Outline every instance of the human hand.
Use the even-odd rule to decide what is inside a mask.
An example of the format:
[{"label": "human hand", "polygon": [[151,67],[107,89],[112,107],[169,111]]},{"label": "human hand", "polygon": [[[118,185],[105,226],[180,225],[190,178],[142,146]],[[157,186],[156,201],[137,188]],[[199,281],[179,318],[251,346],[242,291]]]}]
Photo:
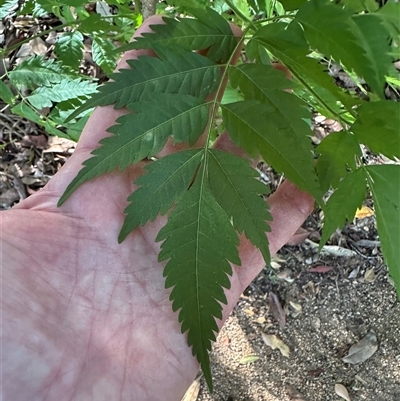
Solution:
[{"label": "human hand", "polygon": [[[167,219],[163,217],[131,233],[122,244],[118,244],[117,237],[124,218],[127,197],[134,188],[133,182],[143,171],[144,162],[126,170],[105,175],[86,183],[60,208],[56,206],[60,197],[100,139],[107,135],[106,130],[122,112],[109,107],[96,109],[87,124],[75,152],[62,169],[44,188],[12,209],[1,214],[2,258],[2,357],[3,400],[8,401],[43,401],[50,400],[99,401],[130,400],[137,401],[179,401],[200,368],[192,355],[169,300],[170,291],[164,289],[163,266],[157,259],[159,247],[154,238]],[[272,255],[288,241],[314,207],[312,198],[286,181],[268,200],[273,218],[268,236]],[[240,247],[242,266],[233,268],[231,289],[227,291],[228,305],[224,306],[224,321],[230,313],[243,291],[265,265],[259,251],[243,238]],[[236,152],[235,148],[224,135],[218,144],[221,148]],[[137,35],[149,30],[149,24],[160,23],[160,18],[151,18],[138,30]],[[126,54],[119,67],[126,65],[124,60],[149,52],[133,51]],[[167,154],[177,150],[170,142],[162,153]]]}]

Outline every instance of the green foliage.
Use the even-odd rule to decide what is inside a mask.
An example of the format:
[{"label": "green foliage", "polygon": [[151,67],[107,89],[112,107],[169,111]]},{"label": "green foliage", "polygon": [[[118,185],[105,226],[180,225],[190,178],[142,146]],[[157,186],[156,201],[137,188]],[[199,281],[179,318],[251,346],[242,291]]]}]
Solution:
[{"label": "green foliage", "polygon": [[120,48],[120,52],[133,49],[151,49],[174,45],[183,47],[189,50],[208,49],[207,53],[207,57],[215,62],[226,62],[230,56],[237,43],[237,39],[233,34],[226,20],[210,8],[206,10],[194,8],[191,13],[199,19],[177,18],[179,19],[164,18],[165,25],[156,25],[152,26],[154,33],[145,33],[133,42]]},{"label": "green foliage", "polygon": [[325,244],[331,234],[338,228],[343,227],[347,219],[352,220],[357,209],[360,208],[365,197],[366,189],[366,176],[364,168],[360,168],[349,174],[339,183],[338,188],[330,197],[324,209],[325,219],[320,243],[320,247]]},{"label": "green foliage", "polygon": [[291,83],[282,74],[271,67],[260,64],[246,64],[236,67],[229,68],[232,85],[239,87],[244,95],[246,101],[233,103],[222,106],[223,115],[227,130],[234,142],[248,152],[250,156],[257,157],[259,153],[266,161],[299,185],[302,189],[307,190],[320,200],[322,195],[315,172],[311,143],[308,137],[310,132],[307,124],[304,120],[311,119],[311,115],[302,102],[295,95],[282,91],[291,87]]},{"label": "green foliage", "polygon": [[[2,78],[0,97],[12,107],[19,106],[15,109],[22,116],[44,127],[49,134],[64,136],[74,140],[78,139],[87,118],[87,113],[79,113],[66,121],[70,114],[80,106],[94,90],[97,85],[95,78],[89,78],[80,72],[84,35],[92,37],[92,58],[100,69],[94,69],[98,75],[101,69],[108,74],[112,72],[116,65],[115,45],[117,40],[123,43],[131,38],[133,32],[140,19],[138,15],[133,13],[124,1],[114,2],[120,11],[114,15],[102,15],[95,13],[88,13],[85,8],[86,1],[79,0],[42,0],[35,2],[6,2],[0,8],[3,16],[32,14],[36,18],[44,17],[52,12],[63,24],[54,24],[51,29],[38,33],[44,38],[52,31],[61,31],[55,46],[47,48],[54,51],[51,55],[41,56],[32,56],[13,66]],[[0,50],[0,56],[5,57],[23,44],[32,40],[28,37],[12,45]],[[100,9],[100,4],[96,4],[96,9]],[[47,113],[50,106],[50,114]]]},{"label": "green foliage", "polygon": [[[164,146],[169,136],[173,136],[176,142],[182,142],[186,140],[193,144],[203,132],[208,121],[208,106],[193,96],[173,95],[167,97],[162,93],[151,101],[145,101],[141,103],[133,103],[128,106],[134,113],[120,117],[117,121],[118,125],[112,127],[108,130],[116,135],[104,138],[100,142],[103,146],[92,151],[93,157],[84,162],[84,167],[70,184],[60,200],[60,205],[68,198],[75,189],[88,180],[115,169],[121,170],[146,158],[154,157]],[[186,137],[189,132],[191,137]]]},{"label": "green foliage", "polygon": [[159,257],[160,261],[168,260],[164,273],[166,279],[165,288],[173,287],[170,297],[174,312],[180,309],[179,320],[183,334],[188,330],[188,344],[192,347],[193,353],[199,361],[210,390],[212,387],[210,363],[208,353],[211,349],[211,342],[216,340],[215,333],[218,329],[215,318],[222,319],[222,303],[227,304],[224,288],[230,288],[230,282],[228,276],[232,274],[232,268],[229,262],[240,265],[240,261],[237,249],[239,238],[228,217],[212,194],[206,179],[206,162],[204,161],[194,185],[184,195],[176,208],[171,212],[167,225],[162,228],[157,237],[156,241],[163,241]]},{"label": "green foliage", "polygon": [[50,87],[41,86],[34,91],[31,95],[26,98],[35,108],[40,109],[47,107],[52,107],[54,102],[61,102],[72,99],[85,99],[96,91],[96,85],[87,81],[82,81],[79,77],[78,79],[72,80],[66,79]]},{"label": "green foliage", "polygon": [[356,170],[357,158],[362,156],[360,145],[355,136],[345,131],[339,131],[341,132],[332,133],[325,137],[319,145],[316,150],[320,155],[318,159],[316,167],[321,186],[326,192],[331,185],[333,188],[337,188],[342,178],[346,176],[348,172]]},{"label": "green foliage", "polygon": [[215,150],[211,150],[209,158],[209,167],[208,171],[210,188],[215,199],[225,212],[232,220],[234,226],[239,233],[244,232],[245,236],[261,251],[265,260],[268,261],[270,257],[268,243],[266,240],[265,233],[270,230],[265,221],[272,220],[266,208],[265,201],[258,195],[267,193],[268,189],[265,185],[255,179],[258,177],[257,172],[249,166],[249,163],[241,158],[232,155],[226,152]]},{"label": "green foliage", "polygon": [[181,94],[194,96],[203,99],[215,89],[218,82],[219,68],[207,59],[187,50],[177,47],[167,49],[156,45],[154,50],[159,58],[144,56],[136,60],[129,60],[128,63],[131,69],[123,69],[110,77],[115,81],[99,89],[99,93],[93,96],[91,100],[73,113],[72,117],[92,107],[109,105],[115,103],[115,108],[121,108],[140,100],[144,100],[156,92]]},{"label": "green foliage", "polygon": [[400,194],[399,190],[400,176],[400,165],[375,165],[366,167],[367,179],[373,197],[379,234],[383,252],[391,276],[394,281],[399,298],[400,296],[400,249],[398,245],[400,242]]},{"label": "green foliage", "polygon": [[324,0],[312,0],[304,4],[296,15],[296,19],[300,22],[304,29],[305,36],[312,47],[331,57],[349,69],[353,69],[359,76],[364,77],[376,94],[382,97],[386,74],[390,64],[388,34],[383,28],[378,18],[373,15],[359,15],[355,18],[349,13],[338,6]]},{"label": "green foliage", "polygon": [[59,59],[66,65],[76,69],[79,65],[81,61],[82,57],[83,45],[83,38],[82,34],[78,30],[73,32],[67,32],[61,35],[58,39],[55,45],[55,52]]},{"label": "green foliage", "polygon": [[114,55],[114,51],[115,47],[110,40],[102,38],[101,36],[94,36],[92,46],[92,53],[94,62],[102,68],[104,72],[108,74],[112,73],[116,66],[116,56]]},{"label": "green foliage", "polygon": [[77,74],[63,64],[52,59],[45,60],[43,56],[32,56],[23,61],[22,63],[9,72],[8,76],[12,84],[18,87],[24,86],[30,89],[34,89],[38,87],[50,87],[54,84],[57,84],[64,80],[68,80],[77,78]]},{"label": "green foliage", "polygon": [[153,221],[157,216],[166,214],[172,206],[175,203],[185,194],[201,161],[203,153],[199,149],[194,149],[169,155],[151,164],[146,167],[146,173],[134,182],[140,187],[128,197],[130,204],[125,210],[127,216],[119,236],[119,242],[123,241],[129,233],[133,231],[137,227],[145,225],[148,221]]},{"label": "green foliage", "polygon": [[324,210],[325,218],[322,236],[320,246],[324,244],[335,229],[342,227],[347,219],[349,220],[353,219],[357,208],[361,207],[366,191],[366,180],[367,180],[374,202],[378,230],[386,262],[389,268],[389,272],[395,283],[398,295],[400,298],[400,266],[399,268],[400,253],[398,245],[400,242],[400,194],[398,185],[400,181],[400,165],[387,164],[389,165],[375,165],[362,167],[353,172],[348,174],[340,183],[338,188],[329,199]]},{"label": "green foliage", "polygon": [[0,7],[0,19],[3,19],[11,14],[18,4],[18,0],[6,0]]},{"label": "green foliage", "polygon": [[[70,184],[59,201],[60,206],[86,181],[115,170],[121,170],[147,159],[146,171],[135,183],[137,190],[131,194],[118,240],[122,242],[137,228],[164,214],[169,218],[156,240],[162,241],[159,261],[165,261],[166,288],[172,288],[170,298],[189,343],[204,372],[208,385],[212,387],[208,353],[218,330],[216,319],[222,318],[222,304],[227,302],[224,291],[230,287],[231,263],[241,265],[238,252],[239,234],[244,234],[269,262],[267,234],[271,217],[262,196],[268,192],[248,160],[214,148],[215,137],[225,128],[232,141],[253,159],[261,158],[303,190],[311,193],[324,211],[325,218],[320,246],[324,244],[332,233],[354,217],[356,209],[362,204],[368,187],[372,194],[384,256],[400,297],[399,212],[399,168],[397,164],[364,166],[361,145],[392,159],[400,157],[400,116],[398,103],[385,100],[385,84],[398,82],[392,63],[399,52],[400,34],[398,20],[399,3],[391,0],[381,7],[373,0],[343,0],[335,3],[324,0],[289,0],[169,1],[168,11],[173,18],[164,17],[164,24],[153,26],[153,33],[147,33],[125,46],[142,17],[131,12],[127,1],[111,2],[119,9],[116,16],[86,12],[83,0],[40,0],[34,4],[28,1],[24,7],[38,15],[53,12],[63,23],[52,59],[31,57],[9,71],[0,86],[2,99],[11,105],[13,112],[44,126],[49,133],[77,139],[93,107],[111,105],[117,109],[126,108],[127,114],[119,118]],[[92,59],[112,79],[101,87],[80,75],[84,36],[92,38]],[[312,144],[311,122],[314,109],[342,123],[343,131],[328,135],[317,147]],[[368,101],[356,96],[356,91],[340,89],[328,72],[333,61],[342,65],[362,88]],[[113,73],[117,53],[129,49],[151,49],[150,54],[128,62],[128,68]],[[171,137],[174,143],[185,143],[189,149],[161,157],[160,152]],[[291,72],[293,81],[272,67],[271,61],[283,63]],[[235,37],[228,22],[239,24],[244,31],[243,37]],[[15,3],[9,0],[0,10],[6,17]],[[194,18],[174,17],[176,11]],[[46,116],[40,115],[43,108],[52,109]],[[2,55],[11,53],[13,47],[0,51]],[[325,193],[332,193],[327,202],[323,201]],[[239,57],[238,65],[230,65]],[[29,95],[21,95],[28,88]]]},{"label": "green foliage", "polygon": [[396,102],[386,101],[378,101],[380,102],[366,103],[357,109],[358,118],[351,128],[360,143],[367,145],[373,152],[381,153],[390,158],[396,157],[400,160],[400,136],[399,132],[400,122],[400,104]]},{"label": "green foliage", "polygon": [[352,98],[337,87],[329,76],[325,72],[326,68],[316,60],[309,57],[310,47],[304,36],[303,31],[298,23],[294,22],[288,25],[280,22],[264,26],[255,33],[253,39],[268,50],[279,60],[290,69],[293,75],[302,85],[324,108],[332,117],[336,115],[327,104],[326,95],[324,99],[320,94],[321,88],[331,95],[335,100],[350,108],[359,101]]},{"label": "green foliage", "polygon": [[3,101],[7,103],[12,104],[15,97],[12,92],[9,86],[7,85],[2,81],[0,81],[0,97]]}]

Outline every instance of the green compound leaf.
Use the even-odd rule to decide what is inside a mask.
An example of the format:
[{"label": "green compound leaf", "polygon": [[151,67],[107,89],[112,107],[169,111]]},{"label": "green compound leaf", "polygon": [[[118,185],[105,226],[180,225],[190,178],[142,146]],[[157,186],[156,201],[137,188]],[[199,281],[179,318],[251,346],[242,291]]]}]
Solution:
[{"label": "green compound leaf", "polygon": [[302,24],[306,38],[312,47],[328,56],[332,56],[337,62],[342,64],[349,69],[353,69],[359,76],[364,78],[371,87],[382,98],[385,81],[385,76],[388,72],[390,65],[388,33],[377,17],[370,15],[361,15],[356,18],[351,18],[351,12],[344,10],[339,6],[324,0],[311,0],[302,6],[296,16],[296,20]]},{"label": "green compound leaf", "polygon": [[34,56],[25,60],[11,71],[9,73],[10,82],[17,86],[25,86],[30,89],[34,89],[41,86],[51,87],[52,85],[68,79],[71,80],[77,78],[78,75],[65,66],[63,64],[52,59],[45,60],[43,56]]},{"label": "green compound leaf", "polygon": [[0,20],[3,19],[9,15],[15,13],[15,12],[18,8],[18,0],[6,0],[0,7]]},{"label": "green compound leaf", "polygon": [[[259,149],[261,156],[277,170],[283,172],[301,188],[312,193],[317,199],[321,200],[321,193],[315,172],[312,144],[309,138],[310,129],[305,120],[311,120],[311,114],[300,99],[284,90],[292,87],[292,83],[285,77],[283,73],[263,64],[248,64],[237,67],[229,67],[232,86],[238,86],[246,99],[255,99],[263,104],[255,105],[253,110],[251,104],[246,102],[227,105],[228,109],[235,110],[236,117],[223,111],[224,118],[228,132],[235,136],[238,144],[250,153],[254,148],[250,140],[249,127],[242,126],[244,121],[250,124],[253,131],[263,143]],[[231,119],[238,117],[243,121],[240,129]],[[304,181],[307,176],[308,184]],[[239,133],[239,129],[244,131]],[[248,111],[244,112],[245,107]]]},{"label": "green compound leaf", "polygon": [[[333,79],[328,75],[324,66],[316,60],[308,57],[310,51],[309,46],[304,37],[304,33],[299,24],[294,22],[288,26],[283,23],[276,23],[267,25],[259,29],[253,37],[253,41],[256,41],[267,49],[284,64],[288,67],[294,76],[311,92],[314,97],[323,102],[325,101],[319,94],[321,87],[328,92],[338,101],[350,108],[361,101],[352,98],[335,85]],[[331,116],[335,116],[335,112],[331,112]]]},{"label": "green compound leaf", "polygon": [[381,153],[390,158],[396,157],[400,159],[400,103],[386,100],[381,101],[365,103],[357,109],[359,117],[351,128],[357,139],[361,143],[366,145],[374,152]]},{"label": "green compound leaf", "polygon": [[[314,161],[310,139],[305,134],[310,132],[305,121],[295,119],[303,112],[307,113],[306,109],[300,109],[297,103],[283,97],[278,96],[274,99],[276,104],[282,104],[288,113],[293,112],[293,121],[282,116],[282,109],[278,110],[274,104],[268,104],[253,100],[249,100],[223,105],[222,110],[223,118],[227,131],[234,142],[255,159],[259,155],[279,172],[284,173],[289,179],[303,190],[311,193],[317,200],[321,201],[322,193],[314,167]],[[282,91],[282,95],[290,95]]]},{"label": "green compound leaf", "polygon": [[216,338],[215,333],[219,330],[215,319],[222,319],[222,303],[227,304],[224,288],[230,289],[230,282],[229,277],[232,273],[230,262],[240,266],[240,261],[237,248],[239,240],[229,218],[213,196],[205,178],[205,164],[203,163],[195,182],[170,215],[167,224],[161,230],[155,240],[163,241],[159,257],[160,261],[168,260],[164,273],[166,280],[166,288],[173,287],[170,297],[174,311],[180,310],[179,317],[182,333],[188,332],[188,345],[192,347],[192,351],[200,363],[209,388],[212,389],[209,353],[212,343]]},{"label": "green compound leaf", "polygon": [[47,120],[42,120],[39,114],[35,112],[32,108],[25,103],[21,102],[15,106],[11,109],[12,113],[32,121],[41,126],[45,128],[48,133],[52,135],[55,135],[62,138],[72,139],[71,137],[60,130],[56,128]]},{"label": "green compound leaf", "polygon": [[83,51],[83,36],[78,30],[73,32],[67,32],[62,34],[58,39],[55,45],[54,50],[59,60],[61,60],[65,65],[69,66],[74,69],[78,68],[82,59]]},{"label": "green compound leaf", "polygon": [[227,62],[239,39],[234,36],[228,22],[216,12],[208,7],[206,10],[200,9],[192,9],[192,14],[198,19],[180,18],[175,19],[167,17],[163,18],[165,24],[152,25],[151,27],[154,33],[145,33],[133,42],[119,48],[118,51],[124,51],[134,49],[152,49],[156,46],[164,47],[177,46],[181,47],[187,50],[193,50],[208,49],[207,56],[211,61],[224,63]]},{"label": "green compound leaf", "polygon": [[281,2],[283,6],[286,11],[291,11],[299,9],[307,0],[281,0]]},{"label": "green compound leaf", "polygon": [[26,98],[32,105],[38,109],[41,109],[47,107],[52,107],[54,102],[61,102],[73,99],[78,99],[85,100],[96,91],[98,85],[87,81],[83,81],[79,79],[72,80],[66,79],[50,87],[42,86],[36,89],[31,95]]},{"label": "green compound leaf", "polygon": [[342,228],[347,220],[351,220],[353,219],[357,209],[361,206],[366,194],[366,173],[364,168],[360,168],[349,174],[340,182],[337,190],[330,197],[324,209],[325,219],[320,244],[320,248],[326,243],[332,233],[338,228]]},{"label": "green compound leaf", "polygon": [[239,157],[233,155],[229,153],[217,150],[211,150],[209,156],[209,166],[208,170],[210,187],[213,195],[218,203],[229,217],[233,219],[233,224],[239,233],[244,232],[245,236],[262,252],[265,262],[269,263],[270,255],[266,232],[271,230],[266,222],[272,219],[268,211],[266,201],[259,195],[268,194],[268,187],[258,180],[259,174],[249,166],[249,162]]},{"label": "green compound leaf", "polygon": [[116,30],[116,28],[109,20],[102,18],[101,14],[93,13],[86,18],[82,20],[79,26],[80,31],[83,33],[91,36],[91,35],[100,33],[103,34],[107,32],[111,32]]},{"label": "green compound leaf", "polygon": [[60,199],[58,205],[62,205],[75,190],[86,181],[116,169],[122,170],[135,163],[147,157],[153,157],[164,147],[169,136],[173,137],[176,142],[189,141],[192,146],[204,131],[208,121],[208,113],[209,105],[192,96],[158,94],[152,101],[137,103],[130,108],[137,113],[123,116],[117,119],[118,124],[108,129],[115,135],[105,138],[100,141],[101,146],[92,152],[93,157],[85,161],[81,170],[68,187]]},{"label": "green compound leaf", "polygon": [[372,12],[376,11],[379,7],[378,3],[374,0],[344,0],[340,1],[340,3],[344,8],[356,13],[359,13],[365,11]]},{"label": "green compound leaf", "polygon": [[12,104],[14,100],[16,97],[13,93],[8,85],[4,82],[0,80],[0,99],[1,99],[8,104]]},{"label": "green compound leaf", "polygon": [[316,167],[321,186],[325,192],[331,187],[336,189],[341,179],[347,175],[349,167],[353,172],[356,168],[356,156],[361,157],[362,154],[360,146],[355,136],[345,131],[331,133],[323,139],[316,149],[316,153],[320,153]]},{"label": "green compound leaf", "polygon": [[145,100],[154,93],[164,93],[188,95],[203,99],[217,89],[220,78],[220,68],[209,60],[197,54],[177,47],[167,49],[155,44],[154,49],[159,58],[144,56],[140,57],[136,60],[127,60],[131,69],[122,69],[117,73],[110,75],[114,81],[104,86],[99,88],[99,93],[95,94],[87,103],[78,109],[70,116],[69,120],[77,116],[83,111],[94,107],[115,104],[114,108],[118,109],[138,101]]},{"label": "green compound leaf", "polygon": [[399,21],[400,7],[400,3],[394,0],[388,0],[374,15],[381,19],[385,26],[391,33],[393,37],[400,37],[400,26]]},{"label": "green compound leaf", "polygon": [[193,149],[169,155],[152,163],[146,167],[146,173],[134,182],[140,187],[127,198],[130,204],[125,210],[126,217],[118,239],[120,243],[125,239],[127,235],[137,227],[145,225],[148,221],[152,221],[159,215],[164,215],[171,207],[174,203],[178,202],[187,191],[197,169],[201,161],[203,154],[202,150],[197,149]]},{"label": "green compound leaf", "polygon": [[400,198],[400,192],[399,188],[400,178],[400,165],[375,165],[366,167],[367,174],[367,178],[373,197],[378,230],[384,257],[389,269],[389,272],[395,283],[398,297],[400,299]]},{"label": "green compound leaf", "polygon": [[94,36],[92,46],[92,51],[93,61],[102,68],[105,73],[108,74],[112,73],[116,66],[116,56],[112,53],[115,47],[111,41],[98,36]]},{"label": "green compound leaf", "polygon": [[237,16],[245,23],[251,21],[251,13],[250,9],[249,4],[246,0],[227,0],[226,3]]},{"label": "green compound leaf", "polygon": [[270,65],[258,64],[241,64],[243,65],[229,67],[229,73],[231,84],[235,87],[239,86],[247,98],[253,98],[259,100],[263,100],[268,97],[268,92],[280,90],[291,89],[295,86],[292,80],[287,79],[283,72],[277,70]]},{"label": "green compound leaf", "polygon": [[[369,62],[368,70],[363,64],[358,69],[359,74],[364,73],[364,77],[371,87],[381,98],[385,98],[383,90],[386,81],[386,77],[389,73],[392,63],[392,59],[390,55],[390,34],[378,16],[373,14],[362,14],[351,17],[358,29],[357,33],[357,37],[364,50]],[[353,67],[356,72],[358,70]]]}]

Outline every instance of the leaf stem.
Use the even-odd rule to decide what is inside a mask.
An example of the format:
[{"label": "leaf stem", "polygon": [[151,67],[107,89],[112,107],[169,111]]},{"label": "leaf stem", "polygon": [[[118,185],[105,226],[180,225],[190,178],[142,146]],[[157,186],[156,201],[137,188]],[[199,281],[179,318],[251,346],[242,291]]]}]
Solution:
[{"label": "leaf stem", "polygon": [[295,18],[295,15],[289,14],[283,14],[285,15],[276,16],[262,19],[255,21],[253,21],[253,24],[256,25],[267,22],[279,20],[279,19],[292,18],[292,19]]},{"label": "leaf stem", "polygon": [[211,141],[210,141],[212,126],[213,126],[212,122],[217,112],[219,105],[220,107],[220,102],[219,98],[222,98],[223,93],[224,82],[227,77],[229,68],[236,53],[244,41],[247,33],[251,28],[250,24],[244,31],[233,51],[230,57],[226,63],[224,71],[221,78],[219,86],[217,90],[216,96],[212,102],[212,110],[211,114],[212,118],[209,126],[207,136],[205,142],[205,157],[207,157],[208,150],[210,146]]}]

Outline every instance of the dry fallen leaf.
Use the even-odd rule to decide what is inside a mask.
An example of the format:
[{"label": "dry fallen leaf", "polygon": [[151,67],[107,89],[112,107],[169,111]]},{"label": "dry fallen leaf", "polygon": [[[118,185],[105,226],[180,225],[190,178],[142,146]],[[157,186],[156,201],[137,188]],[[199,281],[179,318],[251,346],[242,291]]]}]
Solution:
[{"label": "dry fallen leaf", "polygon": [[271,258],[270,265],[274,270],[279,270],[281,267],[281,263],[285,263],[286,261],[285,259],[278,257],[280,256],[276,256]]},{"label": "dry fallen leaf", "polygon": [[307,271],[314,273],[326,273],[330,271],[335,267],[331,266],[325,266],[321,265],[319,266],[312,267]]},{"label": "dry fallen leaf", "polygon": [[270,265],[274,270],[278,270],[282,267],[281,266],[279,263],[272,260],[271,259]]},{"label": "dry fallen leaf", "polygon": [[287,394],[290,398],[291,401],[308,401],[308,399],[302,394],[297,390],[291,386],[290,385],[286,385],[285,387]]},{"label": "dry fallen leaf", "polygon": [[254,315],[254,311],[250,309],[244,309],[244,311],[247,315],[252,316]]},{"label": "dry fallen leaf", "polygon": [[360,208],[362,209],[357,209],[355,216],[355,218],[362,219],[368,217],[370,217],[374,215],[374,211],[367,206],[364,205]]},{"label": "dry fallen leaf", "polygon": [[290,301],[289,303],[292,308],[294,311],[293,313],[292,311],[292,316],[295,317],[296,317],[302,313],[302,306],[296,302]]},{"label": "dry fallen leaf", "polygon": [[360,268],[360,266],[357,266],[356,268],[352,270],[353,271],[349,274],[348,278],[351,279],[357,278]]},{"label": "dry fallen leaf", "polygon": [[264,316],[261,316],[259,317],[255,319],[254,318],[254,322],[256,322],[260,324],[261,324],[265,323],[266,319]]},{"label": "dry fallen leaf", "polygon": [[375,273],[373,268],[371,268],[366,271],[364,275],[364,279],[366,282],[370,282],[370,283],[374,281],[375,279]]},{"label": "dry fallen leaf", "polygon": [[30,41],[31,49],[32,47],[32,52],[37,55],[44,55],[47,51],[47,47],[45,43],[41,38],[37,37]]},{"label": "dry fallen leaf", "polygon": [[279,279],[286,280],[294,280],[290,278],[292,271],[288,268],[286,268],[284,269],[275,276]]},{"label": "dry fallen leaf", "polygon": [[273,349],[274,349],[278,348],[282,355],[288,358],[290,355],[290,350],[288,346],[278,337],[275,335],[270,335],[265,333],[261,333],[262,338],[265,344]]},{"label": "dry fallen leaf", "polygon": [[316,377],[318,377],[324,372],[323,368],[319,367],[318,368],[310,370],[307,372],[310,376],[318,378]]},{"label": "dry fallen leaf", "polygon": [[270,311],[275,320],[278,322],[280,327],[282,328],[285,326],[286,320],[286,314],[278,298],[273,292],[269,292],[269,299],[268,297]]},{"label": "dry fallen leaf", "polygon": [[362,363],[368,359],[377,351],[378,347],[378,342],[376,336],[374,332],[370,331],[367,335],[349,349],[349,355],[341,359],[346,363],[357,364]]},{"label": "dry fallen leaf", "polygon": [[335,386],[335,391],[338,396],[346,400],[347,401],[351,401],[350,397],[349,396],[348,392],[345,386],[339,383],[336,383]]},{"label": "dry fallen leaf", "polygon": [[324,245],[321,250],[321,254],[324,255],[328,255],[332,256],[349,258],[352,257],[357,256],[357,254],[355,251],[335,245]]},{"label": "dry fallen leaf", "polygon": [[254,354],[249,354],[247,355],[246,355],[240,359],[239,364],[250,364],[256,361],[261,358],[258,355]]},{"label": "dry fallen leaf", "polygon": [[46,153],[73,153],[69,150],[74,149],[75,149],[76,145],[76,142],[67,139],[54,136],[49,136],[48,141],[48,148],[43,152]]},{"label": "dry fallen leaf", "polygon": [[194,381],[189,388],[181,400],[182,401],[193,401],[197,400],[200,389],[200,381],[201,377],[200,377]]}]

